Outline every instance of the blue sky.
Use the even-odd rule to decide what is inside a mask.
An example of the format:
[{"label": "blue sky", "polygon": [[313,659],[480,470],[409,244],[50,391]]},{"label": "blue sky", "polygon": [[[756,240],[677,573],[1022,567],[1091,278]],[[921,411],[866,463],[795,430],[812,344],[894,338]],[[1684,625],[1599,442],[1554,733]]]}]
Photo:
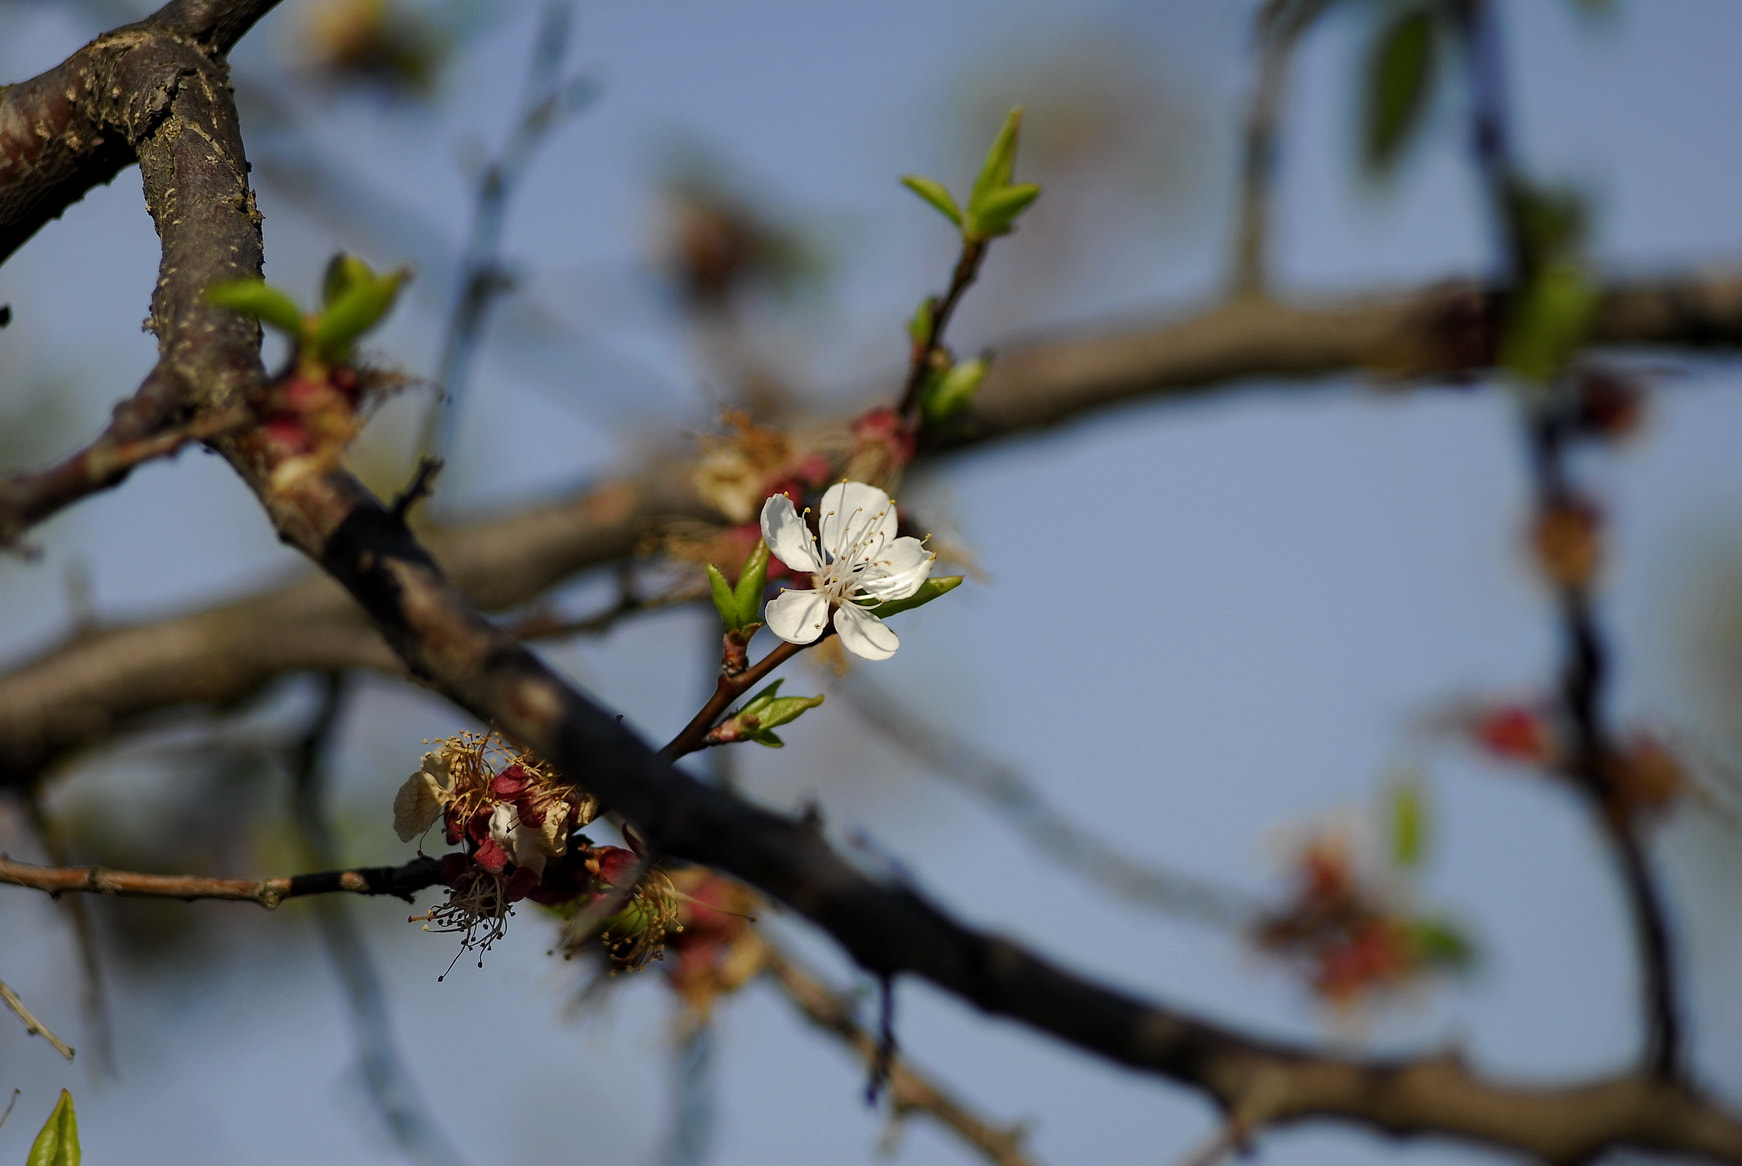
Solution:
[{"label": "blue sky", "polygon": [[[871,739],[840,701],[787,732],[789,749],[743,759],[745,789],[778,805],[819,797],[840,837],[863,830],[951,908],[1119,984],[1266,1032],[1395,1049],[1460,1042],[1497,1074],[1578,1077],[1617,1067],[1634,1047],[1633,966],[1616,885],[1582,810],[1550,788],[1423,743],[1413,727],[1453,697],[1539,689],[1555,666],[1551,616],[1518,547],[1527,494],[1512,403],[1498,391],[1389,393],[1340,380],[1311,386],[1258,384],[1190,406],[1138,406],[928,471],[902,500],[969,541],[990,578],[904,620],[902,652],[873,675],[1023,772],[1116,845],[1255,890],[1272,885],[1278,829],[1369,799],[1400,762],[1431,774],[1441,840],[1422,893],[1470,923],[1488,956],[1478,977],[1339,1028],[1239,942],[1120,905],[1049,865],[982,809]],[[572,60],[602,80],[603,98],[547,145],[516,204],[505,251],[526,278],[483,360],[445,502],[462,511],[558,489],[623,465],[652,433],[699,428],[709,420],[708,376],[645,268],[661,151],[694,140],[823,243],[834,276],[778,343],[818,392],[865,392],[894,382],[904,315],[948,270],[948,235],[893,179],[917,169],[961,185],[990,127],[962,111],[1022,99],[1039,127],[1049,95],[1024,91],[1070,48],[1168,103],[1129,140],[1166,156],[1043,198],[1049,221],[1000,245],[955,337],[964,352],[1017,334],[1180,309],[1214,294],[1223,275],[1248,6],[1120,3],[582,5]],[[96,1081],[0,1024],[0,1057],[24,1092],[0,1152],[19,1156],[60,1084],[75,1090],[92,1162],[393,1161],[358,1094],[345,1015],[303,915],[204,904],[236,920],[199,974],[186,967],[115,984],[120,1077]],[[564,1019],[575,972],[547,955],[549,927],[525,916],[484,963],[437,982],[453,944],[405,925],[399,904],[358,904],[392,990],[395,1025],[425,1097],[469,1161],[656,1160],[668,1108],[665,999],[651,977],[614,992],[610,1014]],[[1588,191],[1597,210],[1596,255],[1630,273],[1742,258],[1742,160],[1732,119],[1737,9],[1688,0],[1581,21],[1570,4],[1507,4],[1508,51],[1526,164]],[[1698,582],[1735,548],[1742,406],[1732,365],[1698,361],[1665,382],[1639,441],[1588,466],[1617,534],[1602,604],[1619,656],[1617,717],[1669,729],[1722,760],[1733,750],[1686,647],[1722,610]],[[1353,177],[1353,94],[1363,22],[1337,18],[1305,47],[1288,109],[1274,264],[1287,293],[1348,293],[1482,270],[1485,243],[1448,93],[1410,165],[1388,192]],[[82,570],[103,618],[135,618],[223,596],[299,568],[218,460],[187,453],[44,527],[40,562],[0,564],[0,646],[21,653],[67,627],[66,573]],[[150,367],[151,340],[137,332],[155,272],[155,244],[131,170],[69,212],[0,271],[0,300],[15,306],[0,352],[7,381],[57,393],[68,448]],[[1206,1105],[904,983],[898,1021],[907,1050],[996,1120],[1029,1122],[1040,1161],[1169,1162],[1211,1132]],[[431,114],[333,102],[310,116],[327,148],[440,240],[420,261],[417,292],[380,347],[416,374],[430,373],[468,195],[463,159],[500,138],[518,89],[535,10],[524,3],[467,41]],[[862,1070],[757,988],[719,1015],[717,1163],[873,1160],[883,1121],[861,1104]],[[1738,828],[1693,810],[1666,824],[1658,841],[1687,947],[1699,1060],[1719,1089],[1742,1093],[1742,1011],[1722,988],[1742,967],[1735,910],[1715,891],[1738,873]],[[550,653],[578,681],[658,739],[682,725],[702,690],[701,614],[677,613]],[[386,806],[428,738],[464,724],[437,702],[371,683],[346,726],[335,770],[355,861],[398,861]],[[77,1032],[73,946],[53,905],[20,892],[0,898],[9,943],[0,972],[52,1025]],[[302,207],[266,186],[268,275],[310,289],[355,208]],[[101,26],[70,8],[0,4],[0,75],[18,79],[55,63]],[[1313,1127],[1264,1138],[1266,1163],[1466,1162],[1475,1154]],[[66,805],[118,805],[127,786],[175,777],[136,757],[97,763],[56,789]],[[300,13],[290,2],[237,52],[237,72],[276,70]],[[897,1151],[900,1163],[961,1162],[960,1151],[916,1121]],[[770,924],[845,983],[852,977],[825,942],[781,918]],[[381,417],[380,459],[411,430],[412,398]],[[291,685],[257,717],[290,724],[309,695]],[[0,817],[0,849],[26,850],[17,819]]]}]

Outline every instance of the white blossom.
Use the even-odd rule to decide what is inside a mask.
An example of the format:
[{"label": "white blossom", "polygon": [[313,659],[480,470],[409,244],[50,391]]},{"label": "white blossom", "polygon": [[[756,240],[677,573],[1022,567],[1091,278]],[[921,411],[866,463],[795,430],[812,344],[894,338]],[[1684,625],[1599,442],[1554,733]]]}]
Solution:
[{"label": "white blossom", "polygon": [[811,574],[813,590],[787,589],[767,604],[764,617],[769,628],[782,639],[794,643],[811,643],[821,636],[831,619],[845,649],[872,661],[890,658],[899,646],[898,636],[865,607],[912,596],[929,575],[936,557],[916,537],[898,537],[895,504],[883,490],[864,483],[848,481],[833,485],[823,495],[819,520],[820,544],[784,493],[766,499],[761,516],[762,535],[772,554],[793,571]]}]

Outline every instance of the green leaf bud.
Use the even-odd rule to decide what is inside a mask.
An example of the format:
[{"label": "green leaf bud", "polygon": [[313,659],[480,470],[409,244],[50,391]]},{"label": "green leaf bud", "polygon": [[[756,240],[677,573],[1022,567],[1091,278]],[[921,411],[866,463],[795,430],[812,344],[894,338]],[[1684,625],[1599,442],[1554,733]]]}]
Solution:
[{"label": "green leaf bud", "polygon": [[326,268],[323,283],[323,308],[329,308],[347,291],[376,277],[372,268],[364,260],[345,252],[338,252],[333,255]]},{"label": "green leaf bud", "polygon": [[738,606],[732,589],[721,571],[711,563],[706,568],[711,597],[727,631],[737,630],[741,625],[738,615]]},{"label": "green leaf bud", "polygon": [[915,344],[924,344],[931,336],[934,324],[937,302],[934,297],[927,297],[919,306],[907,326],[910,337]]},{"label": "green leaf bud", "polygon": [[1041,193],[1041,189],[1037,184],[1027,183],[1003,187],[990,193],[970,209],[964,232],[969,239],[984,240],[1008,233],[1013,229],[1014,222]]},{"label": "green leaf bud", "polygon": [[1434,44],[1435,23],[1428,12],[1420,9],[1405,11],[1381,27],[1369,49],[1365,94],[1364,161],[1370,172],[1383,176],[1393,168],[1422,121],[1432,90],[1435,63]]},{"label": "green leaf bud", "polygon": [[962,576],[926,579],[914,594],[904,599],[892,600],[864,608],[868,612],[881,618],[919,607],[958,587],[964,581]]},{"label": "green leaf bud", "polygon": [[[734,608],[737,620],[736,627],[741,628],[760,622],[763,593],[765,589],[769,558],[769,551],[765,542],[759,539],[741,569],[733,596]],[[721,602],[716,594],[716,605]]]},{"label": "green leaf bud", "polygon": [[1419,787],[1414,781],[1403,780],[1396,783],[1390,791],[1390,820],[1393,864],[1400,869],[1412,869],[1420,865],[1426,850],[1427,828],[1427,809]]},{"label": "green leaf bud", "polygon": [[1018,134],[1023,111],[1020,105],[1011,109],[989,151],[982,169],[973,186],[968,205],[969,215],[973,214],[990,194],[1010,184],[1012,179],[1018,142]]},{"label": "green leaf bud", "polygon": [[1534,277],[1519,298],[1507,324],[1500,351],[1500,364],[1528,383],[1543,384],[1550,382],[1585,339],[1597,304],[1598,294],[1583,270],[1575,264],[1561,261],[1545,268]]},{"label": "green leaf bud", "polygon": [[392,307],[400,287],[409,276],[409,272],[402,269],[380,276],[375,276],[349,287],[323,312],[311,338],[311,346],[318,357],[335,361],[344,359],[360,336],[378,324]]},{"label": "green leaf bud", "polygon": [[1478,956],[1476,946],[1461,927],[1444,920],[1416,920],[1410,926],[1411,939],[1423,962],[1452,970],[1464,970],[1474,965]]},{"label": "green leaf bud", "polygon": [[27,1156],[26,1166],[79,1166],[81,1155],[76,1116],[72,1096],[64,1088],[51,1114],[34,1141]]},{"label": "green leaf bud", "polygon": [[981,357],[958,363],[933,381],[922,401],[925,420],[934,424],[944,422],[963,412],[971,406],[976,390],[984,379],[990,363],[987,358]]},{"label": "green leaf bud", "polygon": [[751,698],[728,723],[736,732],[738,739],[755,741],[769,747],[783,747],[784,742],[770,730],[795,720],[805,712],[824,703],[824,696],[804,697],[779,697],[778,692],[784,680],[776,680]]},{"label": "green leaf bud", "polygon": [[253,317],[286,333],[293,339],[299,339],[302,333],[304,316],[296,301],[285,292],[259,278],[245,278],[214,283],[206,288],[204,297],[208,303]]},{"label": "green leaf bud", "polygon": [[906,175],[901,178],[901,183],[914,192],[959,227],[963,224],[963,215],[947,188],[937,181],[921,175]]}]

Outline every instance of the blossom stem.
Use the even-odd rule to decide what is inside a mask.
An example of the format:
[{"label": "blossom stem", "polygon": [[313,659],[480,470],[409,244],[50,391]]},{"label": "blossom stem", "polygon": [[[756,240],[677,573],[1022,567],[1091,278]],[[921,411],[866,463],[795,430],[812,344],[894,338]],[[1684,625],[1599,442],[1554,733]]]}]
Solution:
[{"label": "blossom stem", "polygon": [[898,411],[912,427],[918,418],[922,394],[933,353],[941,341],[952,314],[966,291],[976,280],[987,249],[986,240],[964,240],[948,289],[942,299],[937,301],[926,336],[913,344],[909,374]]},{"label": "blossom stem", "polygon": [[[707,735],[732,702],[778,667],[811,645],[782,641],[769,654],[746,670],[735,675],[720,675],[714,692],[685,728],[660,750],[660,757],[670,761],[705,748]],[[833,632],[832,628],[815,642],[819,643]]]}]

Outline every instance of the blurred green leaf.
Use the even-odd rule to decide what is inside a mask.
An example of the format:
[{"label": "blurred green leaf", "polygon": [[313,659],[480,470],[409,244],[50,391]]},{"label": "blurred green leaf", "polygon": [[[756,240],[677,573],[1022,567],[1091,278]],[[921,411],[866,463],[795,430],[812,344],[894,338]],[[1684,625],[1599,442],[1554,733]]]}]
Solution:
[{"label": "blurred green leaf", "polygon": [[986,358],[975,358],[955,365],[947,372],[930,383],[923,398],[923,412],[928,423],[941,423],[961,413],[971,406],[975,392],[987,373],[989,362]]},{"label": "blurred green leaf", "polygon": [[1390,821],[1393,864],[1400,869],[1414,869],[1420,865],[1425,854],[1427,839],[1427,810],[1418,782],[1405,778],[1395,783],[1390,790]]},{"label": "blurred green leaf", "polygon": [[[736,626],[741,628],[760,621],[762,601],[769,561],[769,551],[765,542],[759,539],[741,569],[733,595],[738,622]],[[716,606],[720,602],[716,595]]]},{"label": "blurred green leaf", "polygon": [[737,601],[732,589],[721,571],[714,564],[708,564],[706,568],[711,597],[727,631],[736,630],[741,624],[738,615]]},{"label": "blurred green leaf", "polygon": [[355,256],[344,252],[337,252],[329,260],[323,280],[323,308],[329,308],[343,295],[351,289],[375,277],[374,271],[366,262]]},{"label": "blurred green leaf", "polygon": [[286,333],[294,339],[300,338],[303,324],[303,313],[294,299],[285,292],[259,278],[245,278],[215,283],[206,288],[204,296],[208,303],[254,317]]},{"label": "blurred green leaf", "polygon": [[28,1155],[26,1166],[79,1166],[81,1156],[76,1117],[73,1100],[69,1092],[63,1088],[55,1107],[33,1143]]},{"label": "blurred green leaf", "polygon": [[1411,938],[1424,962],[1450,970],[1464,970],[1473,966],[1479,956],[1475,945],[1462,928],[1445,920],[1416,920],[1410,927]]},{"label": "blurred green leaf", "polygon": [[1038,185],[1028,183],[1007,186],[989,194],[970,210],[964,229],[966,235],[973,239],[982,240],[1008,233],[1012,228],[1015,220],[1042,192]]},{"label": "blurred green leaf", "polygon": [[1024,111],[1020,105],[1010,110],[990,150],[970,194],[968,211],[971,216],[987,196],[1010,184],[1013,176],[1020,124]]},{"label": "blurred green leaf", "polygon": [[936,299],[929,297],[922,301],[908,325],[909,335],[915,344],[924,344],[931,336],[936,309]]},{"label": "blurred green leaf", "polygon": [[906,175],[899,181],[960,227],[963,221],[963,215],[947,188],[937,181],[921,175]]},{"label": "blurred green leaf", "polygon": [[323,312],[311,338],[311,346],[318,357],[336,361],[345,359],[358,338],[377,325],[392,307],[400,287],[409,276],[409,272],[402,269],[380,276],[376,276],[350,286]]},{"label": "blurred green leaf", "polygon": [[1364,162],[1370,171],[1383,176],[1392,170],[1420,124],[1430,98],[1435,75],[1434,39],[1436,24],[1429,12],[1418,8],[1404,10],[1380,27],[1370,47],[1366,67]]},{"label": "blurred green leaf", "polygon": [[903,599],[887,601],[864,609],[881,618],[922,606],[959,586],[964,581],[962,576],[927,579],[913,595]]},{"label": "blurred green leaf", "polygon": [[1563,261],[1540,270],[1518,297],[1505,329],[1500,352],[1500,365],[1528,383],[1545,384],[1554,378],[1585,339],[1598,302],[1598,294],[1581,267]]}]

